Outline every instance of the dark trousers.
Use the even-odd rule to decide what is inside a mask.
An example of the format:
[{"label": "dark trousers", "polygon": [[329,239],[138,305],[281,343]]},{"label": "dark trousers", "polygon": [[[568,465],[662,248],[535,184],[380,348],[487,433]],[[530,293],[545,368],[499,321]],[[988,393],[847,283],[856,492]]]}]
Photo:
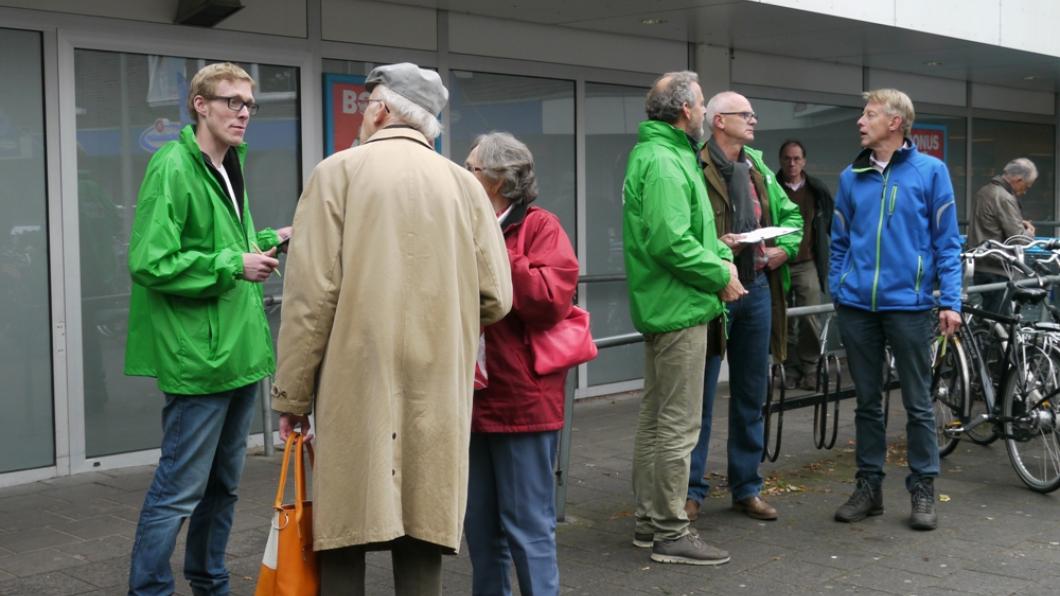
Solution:
[{"label": "dark trousers", "polygon": [[891,345],[900,382],[903,404],[907,413],[906,429],[910,472],[905,481],[909,490],[920,478],[938,476],[940,468],[933,407],[930,394],[931,370],[932,313],[928,311],[918,312],[872,312],[840,306],[837,310],[840,333],[846,350],[850,372],[855,386],[857,401],[855,414],[857,475],[878,485],[884,475],[886,444],[882,399],[885,342]]},{"label": "dark trousers", "polygon": [[321,596],[365,596],[365,553],[369,550],[378,550],[382,547],[391,549],[395,594],[399,596],[440,596],[442,592],[442,553],[439,546],[407,537],[403,537],[383,545],[375,544],[331,549],[318,552],[321,577]]}]

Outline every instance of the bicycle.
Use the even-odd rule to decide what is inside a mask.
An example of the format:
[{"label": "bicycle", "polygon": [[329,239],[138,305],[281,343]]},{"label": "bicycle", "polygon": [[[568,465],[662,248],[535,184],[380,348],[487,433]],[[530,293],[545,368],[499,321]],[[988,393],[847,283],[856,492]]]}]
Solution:
[{"label": "bicycle", "polygon": [[[1023,306],[1041,303],[1047,295],[1044,285],[1035,271],[1023,263],[1022,252],[998,243],[990,246],[965,253],[964,257],[970,261],[985,256],[996,256],[1035,279],[1040,287],[1025,287],[1012,283],[1010,289],[1014,307],[1012,316],[984,311],[962,300],[962,326],[952,338],[941,338],[936,344],[933,369],[932,388],[940,455],[949,455],[963,436],[970,436],[984,424],[1005,441],[1008,457],[1018,477],[1032,490],[1047,493],[1060,488],[1060,350],[1060,327],[1054,323],[1028,323],[1020,316]],[[995,385],[970,317],[976,317],[1002,325],[1007,333]],[[983,411],[973,415],[972,379],[977,378],[984,405]]]}]

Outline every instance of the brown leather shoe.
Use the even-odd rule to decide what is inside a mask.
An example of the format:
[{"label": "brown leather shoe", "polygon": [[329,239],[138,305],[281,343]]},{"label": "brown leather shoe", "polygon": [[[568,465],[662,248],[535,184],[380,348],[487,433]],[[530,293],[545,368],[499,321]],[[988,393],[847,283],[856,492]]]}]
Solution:
[{"label": "brown leather shoe", "polygon": [[776,509],[770,505],[760,497],[756,495],[733,503],[733,510],[741,512],[754,519],[771,521],[778,519],[778,513]]},{"label": "brown leather shoe", "polygon": [[684,508],[689,521],[696,521],[698,518],[699,512],[701,505],[692,499],[687,499],[686,503]]}]

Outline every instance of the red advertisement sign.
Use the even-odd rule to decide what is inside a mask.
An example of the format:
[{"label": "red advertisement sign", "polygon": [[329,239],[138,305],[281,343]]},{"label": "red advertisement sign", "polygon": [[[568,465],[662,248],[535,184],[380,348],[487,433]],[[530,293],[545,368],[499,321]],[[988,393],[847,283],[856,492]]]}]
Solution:
[{"label": "red advertisement sign", "polygon": [[946,145],[947,141],[947,131],[945,126],[930,124],[922,124],[913,126],[911,132],[912,140],[916,145],[919,152],[933,156],[943,161],[946,161],[947,149]]},{"label": "red advertisement sign", "polygon": [[324,74],[325,122],[325,156],[351,147],[356,143],[363,118],[363,112],[367,109],[369,93],[364,86],[365,77],[356,75],[348,75]]}]

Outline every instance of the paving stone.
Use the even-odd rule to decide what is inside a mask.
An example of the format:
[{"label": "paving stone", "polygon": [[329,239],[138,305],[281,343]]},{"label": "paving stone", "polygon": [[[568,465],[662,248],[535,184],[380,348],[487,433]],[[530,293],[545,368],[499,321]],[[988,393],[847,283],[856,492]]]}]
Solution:
[{"label": "paving stone", "polygon": [[0,536],[0,546],[17,554],[61,545],[65,545],[82,541],[78,537],[45,527],[33,529]]},{"label": "paving stone", "polygon": [[997,595],[1020,594],[1023,588],[1027,587],[1031,582],[1021,580],[1008,576],[1004,576],[980,572],[966,569],[958,573],[953,574],[933,585],[949,590],[954,590],[966,594],[976,594],[992,596]]},{"label": "paving stone", "polygon": [[126,558],[130,555],[133,543],[132,539],[121,536],[108,536],[108,537],[57,547],[58,550],[87,562],[103,561],[118,558]]},{"label": "paving stone", "polygon": [[75,536],[84,540],[95,539],[110,536],[119,536],[131,538],[135,535],[136,524],[128,520],[113,516],[103,516],[83,520],[50,525],[50,529]]},{"label": "paving stone", "polygon": [[92,590],[93,586],[76,578],[60,573],[46,573],[29,577],[7,581],[0,583],[0,594],[7,596],[66,596],[80,594]]},{"label": "paving stone", "polygon": [[110,594],[117,594],[120,588],[127,588],[130,565],[129,552],[123,556],[111,558],[87,565],[81,562],[79,566],[66,569],[62,573],[79,579],[88,583],[97,588],[108,589]]},{"label": "paving stone", "polygon": [[0,569],[19,577],[26,577],[70,568],[83,565],[84,561],[73,556],[54,549],[47,549],[8,556],[0,559]]},{"label": "paving stone", "polygon": [[15,513],[7,513],[0,516],[0,548],[4,547],[3,534],[22,533],[26,531],[55,524],[60,524],[72,521],[72,519],[49,511],[37,509],[19,511]]}]

